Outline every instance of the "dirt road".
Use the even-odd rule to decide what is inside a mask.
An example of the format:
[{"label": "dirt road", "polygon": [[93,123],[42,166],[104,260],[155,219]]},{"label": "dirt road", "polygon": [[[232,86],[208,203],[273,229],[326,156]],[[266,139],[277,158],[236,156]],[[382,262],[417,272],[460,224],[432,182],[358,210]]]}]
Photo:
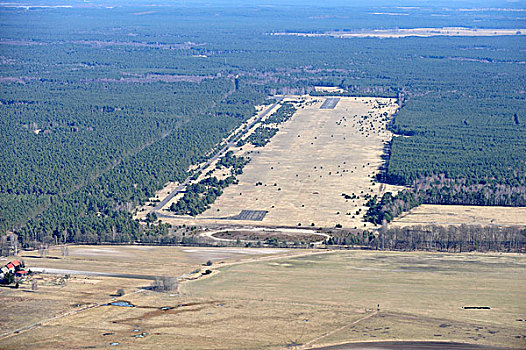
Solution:
[{"label": "dirt road", "polygon": [[[306,234],[311,235],[316,235],[320,236],[320,240],[312,243],[315,245],[320,245],[324,243],[326,239],[332,238],[331,236],[325,233],[307,229],[283,228],[276,228],[276,229],[264,227],[256,227],[252,228],[226,229],[207,231],[200,233],[200,237],[201,236],[207,237],[217,241],[228,242],[236,242],[236,239],[232,239],[216,237],[214,236],[215,234],[227,231],[232,233],[238,231],[244,232],[248,231],[252,232],[277,233],[281,232],[290,233]],[[257,240],[249,240],[243,239],[240,241],[247,242],[257,242]]]}]

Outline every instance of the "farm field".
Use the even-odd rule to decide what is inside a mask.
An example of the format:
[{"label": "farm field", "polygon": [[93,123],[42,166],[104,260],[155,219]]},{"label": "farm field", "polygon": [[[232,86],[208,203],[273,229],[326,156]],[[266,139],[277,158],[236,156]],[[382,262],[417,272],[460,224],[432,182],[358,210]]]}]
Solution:
[{"label": "farm field", "polygon": [[[261,221],[257,221],[257,225],[309,226],[333,227],[338,224],[351,228],[365,227],[362,218],[366,210],[364,195],[380,194],[387,187],[374,183],[374,177],[382,163],[381,157],[385,143],[392,137],[385,128],[390,116],[398,109],[394,99],[343,97],[324,105],[326,98],[304,97],[305,101],[291,119],[283,124],[278,132],[265,147],[259,148],[246,145],[237,150],[236,155],[247,155],[252,158],[238,177],[239,184],[228,187],[212,206],[195,220],[187,219],[188,223],[251,223],[245,220],[227,220],[247,210],[268,212]],[[168,217],[162,221],[172,222]],[[179,218],[172,223],[181,223]]]},{"label": "farm field", "polygon": [[[33,280],[37,282],[37,290],[33,291],[31,282],[22,283],[19,289],[4,287],[0,288],[0,312],[3,316],[0,320],[0,349],[4,341],[3,336],[17,329],[65,314],[81,312],[85,309],[115,300],[118,289],[124,289],[125,293],[144,293],[157,277],[165,276],[175,278],[200,268],[207,260],[235,262],[240,259],[271,256],[277,253],[288,254],[287,250],[224,248],[217,249],[172,247],[134,246],[69,246],[68,256],[64,257],[60,248],[50,248],[46,258],[41,258],[38,252],[24,252],[17,258],[25,261],[27,268],[36,271],[41,270],[58,273],[44,273],[34,275]],[[3,266],[9,259],[5,258],[0,261]],[[115,276],[101,276],[107,274]]]},{"label": "farm field", "polygon": [[462,224],[477,225],[498,225],[505,226],[526,225],[526,208],[522,207],[469,206],[451,205],[428,205],[424,204],[417,207],[405,214],[395,219],[390,225],[400,227],[418,225],[458,225]]},{"label": "farm field", "polygon": [[[186,284],[182,289],[187,296],[207,293],[213,298],[237,301],[246,300],[246,305],[237,315],[247,319],[237,330],[237,334],[246,334],[247,339],[264,337],[263,344],[298,343],[313,347],[355,341],[404,340],[434,340],[520,347],[524,345],[525,327],[522,321],[526,306],[521,290],[525,276],[524,265],[526,261],[522,256],[507,255],[412,253],[348,251],[330,254],[314,255],[265,263],[245,264],[227,267],[211,278]],[[254,334],[245,324],[250,324],[253,329],[280,328],[281,340],[271,331],[272,336]],[[275,304],[277,317],[270,320],[264,306]],[[490,306],[491,310],[464,310],[462,306]],[[289,312],[284,305],[303,306],[303,311]],[[380,311],[376,312],[378,303]]]},{"label": "farm field", "polygon": [[[523,348],[526,334],[523,321],[526,305],[522,294],[526,260],[523,256],[507,254],[457,254],[406,252],[351,251],[338,252],[317,251],[301,251],[302,256],[251,256],[246,260],[214,264],[212,273],[200,279],[182,283],[178,294],[146,291],[121,297],[136,307],[101,306],[50,322],[43,326],[0,340],[0,348],[63,348],[106,347],[113,343],[117,348],[153,349],[169,346],[184,349],[220,349],[231,348],[254,349],[311,348],[351,342],[376,341],[447,341],[513,348]],[[485,306],[491,309],[462,309],[466,306]],[[285,254],[300,254],[289,250]]]}]

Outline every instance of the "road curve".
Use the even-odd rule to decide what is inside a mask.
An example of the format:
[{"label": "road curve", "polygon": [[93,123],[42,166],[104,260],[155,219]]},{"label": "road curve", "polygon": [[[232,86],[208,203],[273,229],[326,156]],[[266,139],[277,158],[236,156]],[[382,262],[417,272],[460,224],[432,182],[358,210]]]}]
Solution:
[{"label": "road curve", "polygon": [[[253,228],[228,228],[209,231],[204,231],[199,234],[199,236],[207,237],[217,241],[230,242],[235,242],[237,239],[232,239],[216,237],[213,235],[215,234],[227,231],[230,232],[234,232],[239,231],[243,232],[247,231],[258,232],[277,232],[275,233],[284,232],[289,232],[294,233],[294,232],[307,234],[318,235],[320,236],[320,240],[312,243],[315,245],[320,245],[332,236],[325,233],[307,229],[274,228],[258,227]],[[257,242],[257,240],[252,240],[242,239],[241,242]]]}]

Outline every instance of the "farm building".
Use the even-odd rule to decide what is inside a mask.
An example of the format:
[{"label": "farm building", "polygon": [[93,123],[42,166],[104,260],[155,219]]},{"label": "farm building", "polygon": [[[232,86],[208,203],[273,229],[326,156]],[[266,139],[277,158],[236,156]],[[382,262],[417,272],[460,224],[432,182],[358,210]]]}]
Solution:
[{"label": "farm building", "polygon": [[24,263],[16,259],[3,266],[0,270],[0,283],[5,284],[9,284],[13,282],[15,277],[25,277],[30,273],[24,269]]}]

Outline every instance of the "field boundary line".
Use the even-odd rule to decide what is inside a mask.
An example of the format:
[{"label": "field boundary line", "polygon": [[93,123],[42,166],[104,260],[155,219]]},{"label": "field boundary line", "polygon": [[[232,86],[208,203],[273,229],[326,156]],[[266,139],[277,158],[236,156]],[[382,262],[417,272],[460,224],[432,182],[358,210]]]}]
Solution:
[{"label": "field boundary line", "polygon": [[323,334],[303,344],[296,348],[297,349],[312,349],[312,345],[316,342],[320,340],[336,333],[350,326],[351,326],[368,319],[378,314],[380,312],[376,311],[373,311],[373,312],[362,317],[350,323],[344,325],[340,327],[329,332]]}]

